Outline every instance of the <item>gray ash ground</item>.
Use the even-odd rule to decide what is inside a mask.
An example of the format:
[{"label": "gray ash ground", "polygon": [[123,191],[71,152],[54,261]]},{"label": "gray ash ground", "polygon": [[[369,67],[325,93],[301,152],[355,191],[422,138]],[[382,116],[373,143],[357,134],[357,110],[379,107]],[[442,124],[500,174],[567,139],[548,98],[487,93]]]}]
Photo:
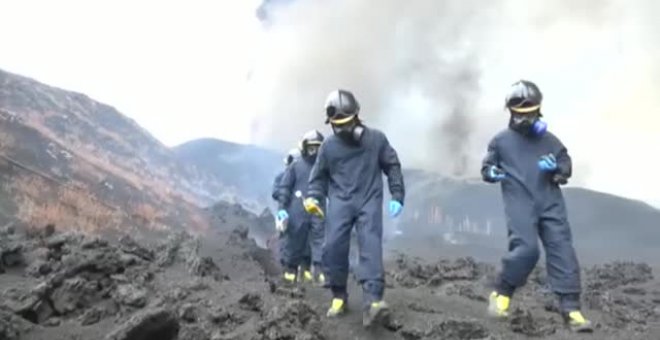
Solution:
[{"label": "gray ash ground", "polygon": [[355,282],[351,282],[348,314],[340,319],[330,320],[324,318],[329,296],[322,288],[307,286],[291,289],[279,286],[276,279],[269,275],[277,272],[277,264],[249,237],[247,225],[234,230],[224,229],[198,238],[179,231],[159,240],[138,240],[128,236],[113,239],[57,232],[50,228],[27,234],[9,227],[0,231],[0,339],[52,340],[77,339],[134,340],[239,340],[404,339],[408,340],[439,339],[660,339],[660,288],[649,265],[629,262],[612,263],[585,269],[583,277],[586,292],[583,300],[587,314],[596,324],[596,334],[576,335],[569,333],[556,313],[556,306],[545,282],[543,269],[536,269],[527,286],[514,298],[512,317],[507,321],[490,320],[485,316],[486,300],[495,267],[467,257],[432,260],[399,255],[387,264],[388,289],[386,295],[393,310],[392,320],[383,327],[365,331],[361,325],[360,290]]}]

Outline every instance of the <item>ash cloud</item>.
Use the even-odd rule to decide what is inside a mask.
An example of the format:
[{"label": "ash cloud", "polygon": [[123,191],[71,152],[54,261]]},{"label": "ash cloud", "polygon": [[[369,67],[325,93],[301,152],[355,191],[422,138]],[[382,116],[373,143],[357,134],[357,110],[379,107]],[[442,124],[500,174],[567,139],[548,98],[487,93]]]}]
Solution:
[{"label": "ash cloud", "polygon": [[[522,77],[537,82],[545,94],[544,113],[551,130],[564,140],[575,159],[576,171],[573,183],[640,197],[645,193],[646,182],[631,183],[611,180],[626,167],[606,160],[608,150],[614,146],[651,153],[651,142],[660,142],[660,115],[655,114],[660,104],[657,94],[660,89],[660,45],[655,37],[660,31],[653,14],[660,12],[660,4],[651,0],[628,2],[624,0],[591,0],[532,3],[520,0],[464,1],[333,0],[329,1],[296,0],[279,7],[272,1],[259,55],[252,71],[250,83],[253,99],[248,110],[254,113],[253,141],[287,150],[307,129],[318,128],[330,132],[323,124],[323,104],[327,93],[338,87],[353,89],[362,105],[362,115],[367,124],[384,130],[400,154],[405,166],[422,168],[460,177],[475,177],[488,140],[507,124],[508,115],[503,109],[503,97],[509,85]],[[622,163],[637,163],[641,167],[655,168],[639,156],[627,155]],[[655,177],[650,171],[642,172],[645,179]]]}]

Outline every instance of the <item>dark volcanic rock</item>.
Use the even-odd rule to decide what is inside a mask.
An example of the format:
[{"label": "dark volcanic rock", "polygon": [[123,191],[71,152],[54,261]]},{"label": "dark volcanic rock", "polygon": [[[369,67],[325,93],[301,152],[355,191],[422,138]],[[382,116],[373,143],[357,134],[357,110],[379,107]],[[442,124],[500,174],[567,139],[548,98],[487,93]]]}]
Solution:
[{"label": "dark volcanic rock", "polygon": [[80,324],[83,326],[93,325],[99,322],[104,315],[104,312],[100,309],[95,307],[90,309],[89,309],[81,316],[80,320]]},{"label": "dark volcanic rock", "polygon": [[165,244],[160,246],[160,251],[156,257],[156,261],[159,266],[164,267],[170,266],[178,262],[186,264],[189,272],[193,275],[201,277],[210,277],[217,281],[223,278],[219,268],[211,257],[199,257],[200,240],[193,237],[186,233],[179,232],[169,236]]},{"label": "dark volcanic rock", "polygon": [[196,306],[192,304],[186,304],[181,307],[179,311],[179,315],[180,319],[188,323],[193,323],[197,322],[199,313]]},{"label": "dark volcanic rock", "polygon": [[91,302],[98,299],[96,296],[98,293],[98,286],[96,282],[88,281],[80,277],[75,277],[64,281],[60,286],[55,289],[50,296],[55,310],[60,314],[67,314],[75,311],[79,308],[85,308],[90,306]]},{"label": "dark volcanic rock", "polygon": [[26,274],[33,277],[37,277],[37,278],[42,276],[47,275],[53,271],[53,269],[51,263],[47,261],[41,260],[34,260],[36,261],[32,262],[26,270]]},{"label": "dark volcanic rock", "polygon": [[462,280],[476,280],[479,276],[479,272],[477,264],[473,258],[469,257],[465,257],[452,260],[441,260],[437,265],[437,269],[443,280],[451,281]]},{"label": "dark volcanic rock", "polygon": [[0,296],[0,307],[4,307],[9,310],[17,314],[21,314],[32,309],[39,301],[40,299],[38,295],[31,292],[25,286],[20,288],[11,288],[4,290]]},{"label": "dark volcanic rock", "polygon": [[68,244],[79,244],[84,238],[83,234],[78,234],[70,232],[63,233],[54,235],[46,240],[46,246],[51,249],[56,250],[62,250],[63,247]]},{"label": "dark volcanic rock", "polygon": [[405,340],[419,340],[424,338],[426,333],[423,330],[412,328],[408,329],[402,329],[399,333],[400,336]]},{"label": "dark volcanic rock", "polygon": [[586,299],[587,303],[590,308],[605,312],[605,322],[609,327],[617,329],[623,329],[629,327],[635,330],[642,331],[646,330],[649,324],[658,321],[660,317],[656,311],[655,305],[650,301],[640,301],[625,295],[608,292],[588,292]]},{"label": "dark volcanic rock", "polygon": [[451,319],[442,322],[432,327],[430,335],[434,335],[444,339],[468,340],[473,339],[482,339],[488,336],[488,330],[478,322],[470,320],[457,320]]},{"label": "dark volcanic rock", "polygon": [[425,306],[420,303],[416,302],[411,302],[408,306],[412,311],[421,312],[419,313],[437,314],[441,314],[444,312],[439,309],[429,306]]},{"label": "dark volcanic rock", "polygon": [[404,329],[400,331],[400,335],[407,340],[432,339],[463,340],[483,339],[489,336],[488,330],[482,325],[476,321],[467,319],[449,319],[433,324],[427,330],[423,331],[414,328],[410,329]]},{"label": "dark volcanic rock", "polygon": [[487,299],[484,295],[480,293],[473,283],[462,284],[456,284],[449,285],[446,289],[446,295],[456,295],[464,297],[471,300],[483,302],[487,301]]},{"label": "dark volcanic rock", "polygon": [[211,257],[194,257],[190,265],[190,272],[194,275],[202,277],[211,277],[218,282],[222,277],[220,270]]},{"label": "dark volcanic rock", "polygon": [[177,261],[183,242],[189,237],[184,233],[174,233],[168,236],[168,238],[165,243],[160,246],[159,252],[156,258],[156,261],[159,266],[164,267],[169,266],[173,264]]},{"label": "dark volcanic rock", "polygon": [[0,268],[7,268],[16,267],[24,263],[23,254],[23,244],[20,236],[15,233],[13,227],[4,227],[2,231],[0,231]]},{"label": "dark volcanic rock", "polygon": [[206,329],[198,325],[184,325],[180,331],[179,338],[178,336],[177,340],[210,340],[210,332]]},{"label": "dark volcanic rock", "polygon": [[[0,308],[16,318],[38,324],[35,339],[43,332],[52,332],[55,338],[65,336],[75,339],[95,331],[96,327],[107,327],[111,318],[122,318],[123,322],[105,338],[114,340],[181,339],[211,339],[211,332],[215,337],[234,336],[238,338],[257,336],[257,329],[263,330],[263,338],[282,339],[277,333],[312,339],[322,339],[314,335],[321,322],[308,305],[286,305],[265,317],[272,298],[286,300],[272,295],[265,302],[259,283],[249,282],[250,290],[224,291],[222,280],[218,280],[220,269],[211,257],[200,257],[201,240],[184,233],[173,233],[166,243],[156,250],[140,244],[130,237],[121,237],[118,242],[72,233],[19,239],[18,243],[25,252],[28,266],[22,279],[12,272],[12,279],[24,280],[27,284],[0,289]],[[232,233],[239,243],[226,250],[233,260],[222,265],[238,264],[259,275],[259,269],[249,255],[253,240],[242,238],[241,233]],[[0,338],[16,338],[20,332],[12,322],[0,322]],[[224,244],[229,238],[229,231],[219,236]],[[253,324],[245,325],[251,319]]]},{"label": "dark volcanic rock", "polygon": [[21,334],[29,331],[32,327],[26,322],[18,317],[10,311],[0,308],[0,339],[13,340],[18,340],[21,338]]},{"label": "dark volcanic rock", "polygon": [[[126,253],[121,249],[98,237],[87,237],[73,233],[66,233],[36,240],[22,240],[26,245],[31,262],[26,272],[28,276],[42,278],[41,282],[33,288],[25,287],[9,289],[2,293],[0,303],[18,315],[36,324],[51,325],[77,317],[82,325],[90,325],[98,322],[107,315],[100,312],[99,307],[103,310],[116,310],[115,299],[118,304],[138,308],[145,306],[147,302],[147,291],[139,284],[147,281],[154,274],[146,262],[133,255]],[[126,256],[138,259],[138,261],[126,261]],[[138,245],[131,242],[134,250]]]},{"label": "dark volcanic rock", "polygon": [[519,309],[515,309],[510,317],[510,329],[514,332],[523,334],[527,336],[538,337],[547,336],[556,333],[556,327],[552,319],[535,317],[528,311],[523,311]]},{"label": "dark volcanic rock", "polygon": [[126,305],[132,307],[140,308],[144,307],[147,303],[147,291],[143,288],[130,284],[122,284],[117,287],[114,294],[114,297],[118,304]]},{"label": "dark volcanic rock", "polygon": [[232,313],[224,308],[222,307],[216,307],[210,311],[208,318],[209,318],[209,321],[215,324],[221,325],[231,320],[232,318]]},{"label": "dark volcanic rock", "polygon": [[259,312],[263,309],[263,302],[260,295],[252,293],[248,293],[241,297],[239,301],[239,305],[240,305],[242,309],[250,311]]},{"label": "dark volcanic rock", "polygon": [[647,282],[653,279],[652,269],[648,264],[644,263],[622,262],[614,262],[600,266],[595,266],[586,270],[587,282],[587,290],[600,290],[611,289],[630,284],[638,284]]},{"label": "dark volcanic rock", "polygon": [[411,288],[424,285],[433,286],[438,286],[449,281],[471,281],[476,280],[482,275],[479,265],[470,257],[460,258],[453,260],[449,260],[443,259],[434,264],[427,264],[419,258],[411,258],[401,254],[396,261],[398,269],[395,273],[391,274],[398,283],[404,287]]},{"label": "dark volcanic rock", "polygon": [[63,320],[57,317],[51,317],[43,323],[44,326],[49,327],[56,327],[61,325],[62,321]]},{"label": "dark volcanic rock", "polygon": [[80,246],[83,249],[95,249],[107,247],[109,245],[108,241],[101,238],[97,236],[93,237],[85,237],[82,242]]},{"label": "dark volcanic rock", "polygon": [[263,340],[295,339],[316,340],[322,340],[326,338],[320,333],[321,325],[319,316],[309,304],[300,300],[287,302],[283,307],[277,307],[270,311],[265,321],[260,324],[258,328],[258,333]]},{"label": "dark volcanic rock", "polygon": [[647,293],[645,289],[638,287],[630,287],[622,290],[625,294],[641,296],[645,296]]},{"label": "dark volcanic rock", "polygon": [[246,226],[239,226],[235,228],[232,231],[228,240],[229,243],[236,244],[243,244],[245,240],[246,241],[248,240],[249,230],[250,229]]},{"label": "dark volcanic rock", "polygon": [[174,313],[164,309],[156,309],[154,310],[146,310],[131,317],[128,321],[121,325],[106,337],[107,340],[150,340],[154,339],[165,340],[176,340],[179,334],[180,326]]},{"label": "dark volcanic rock", "polygon": [[153,251],[144,247],[139,244],[131,237],[126,235],[120,238],[120,246],[123,252],[134,255],[146,261],[152,262],[155,258]]}]

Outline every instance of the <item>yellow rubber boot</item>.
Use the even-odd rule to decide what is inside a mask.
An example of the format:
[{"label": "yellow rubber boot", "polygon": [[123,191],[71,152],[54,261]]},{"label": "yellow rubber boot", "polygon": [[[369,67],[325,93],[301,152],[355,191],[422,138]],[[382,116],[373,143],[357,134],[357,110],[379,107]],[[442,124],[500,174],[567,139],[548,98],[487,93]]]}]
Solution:
[{"label": "yellow rubber boot", "polygon": [[317,281],[318,285],[323,286],[325,285],[326,281],[325,275],[323,273],[319,273],[317,277]]},{"label": "yellow rubber boot", "polygon": [[327,312],[326,316],[332,318],[337,317],[345,313],[346,309],[346,304],[345,300],[337,298],[334,298],[331,303],[331,306]]},{"label": "yellow rubber boot", "polygon": [[307,270],[304,270],[302,275],[303,279],[304,282],[307,283],[313,282],[314,278],[314,277],[311,271]]},{"label": "yellow rubber boot", "polygon": [[490,295],[489,300],[488,313],[491,317],[500,318],[504,318],[508,317],[509,313],[508,313],[510,305],[510,297],[503,295],[497,293],[497,292],[493,291]]},{"label": "yellow rubber boot", "polygon": [[565,316],[565,320],[568,326],[573,332],[584,333],[589,333],[593,332],[592,323],[584,317],[580,311],[571,311]]},{"label": "yellow rubber boot", "polygon": [[388,304],[384,301],[377,301],[371,303],[368,310],[363,313],[363,327],[369,327],[375,324],[382,324],[386,322],[389,315],[389,308]]},{"label": "yellow rubber boot", "polygon": [[296,282],[296,275],[295,273],[285,272],[283,275],[283,280],[285,284],[290,285],[294,285]]}]

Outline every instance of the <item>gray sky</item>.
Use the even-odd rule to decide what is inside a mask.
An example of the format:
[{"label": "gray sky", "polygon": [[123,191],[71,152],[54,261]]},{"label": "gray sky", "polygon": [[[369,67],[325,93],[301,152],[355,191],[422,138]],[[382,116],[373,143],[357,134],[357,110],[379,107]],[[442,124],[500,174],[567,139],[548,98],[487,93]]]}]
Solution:
[{"label": "gray sky", "polygon": [[[660,9],[654,0],[555,1],[550,4],[534,4],[521,0],[500,0],[489,2],[420,0],[415,2],[354,0],[304,1],[275,16],[281,20],[266,33],[253,15],[259,0],[115,1],[87,0],[0,0],[0,68],[85,94],[113,106],[142,125],[169,146],[200,137],[213,137],[240,142],[250,142],[286,149],[307,129],[320,127],[324,95],[336,86],[348,86],[360,92],[365,119],[388,133],[406,165],[445,170],[433,162],[451,158],[425,139],[437,136],[438,132],[424,129],[453,106],[441,102],[453,98],[454,70],[475,71],[476,94],[469,98],[470,146],[464,148],[472,167],[482,155],[487,140],[507,122],[501,107],[506,88],[519,77],[535,80],[546,95],[544,111],[551,130],[564,140],[576,162],[574,184],[638,199],[660,206],[660,162],[656,157],[660,141],[660,51],[655,16]],[[442,62],[425,56],[441,50]],[[419,135],[406,134],[402,127],[420,131]],[[450,80],[438,83],[433,79],[446,77]]]},{"label": "gray sky", "polygon": [[155,0],[114,0],[110,1],[98,0],[0,0],[0,68],[31,77],[46,83],[87,94],[95,99],[114,106],[146,128],[167,145],[173,145],[202,136],[214,136],[242,142],[249,142],[249,116],[241,114],[246,97],[244,89],[259,26],[254,16],[257,0],[228,1],[224,0],[161,1]]}]

